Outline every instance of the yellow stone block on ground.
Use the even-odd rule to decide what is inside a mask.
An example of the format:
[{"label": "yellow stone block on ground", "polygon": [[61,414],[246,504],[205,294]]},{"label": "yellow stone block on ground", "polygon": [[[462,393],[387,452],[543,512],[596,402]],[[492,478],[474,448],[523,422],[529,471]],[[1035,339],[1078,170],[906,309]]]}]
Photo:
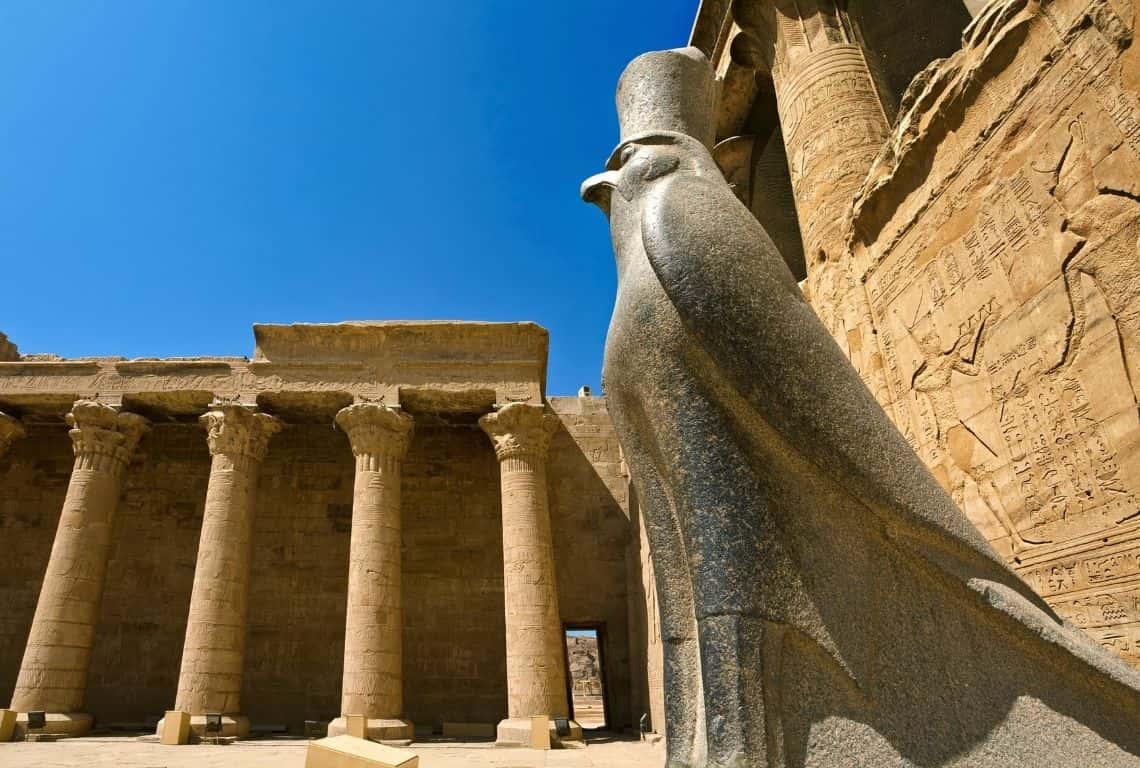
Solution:
[{"label": "yellow stone block on ground", "polygon": [[162,732],[160,738],[161,743],[165,745],[184,745],[189,743],[189,739],[191,724],[191,717],[188,712],[176,711],[166,711],[163,721]]},{"label": "yellow stone block on ground", "polygon": [[363,715],[345,715],[346,730],[348,735],[361,739],[368,739],[368,723],[367,718]]},{"label": "yellow stone block on ground", "polygon": [[531,718],[531,747],[537,749],[547,750],[551,749],[550,728],[550,721],[548,716],[542,715],[538,715]]},{"label": "yellow stone block on ground", "polygon": [[444,722],[442,732],[444,737],[458,739],[475,739],[479,740],[494,739],[496,735],[495,723]]},{"label": "yellow stone block on ground", "polygon": [[419,768],[419,758],[415,753],[365,740],[348,735],[340,735],[315,741],[309,743],[306,756],[305,768]]},{"label": "yellow stone block on ground", "polygon": [[8,709],[0,709],[0,743],[10,742],[13,738],[16,720],[16,711]]}]

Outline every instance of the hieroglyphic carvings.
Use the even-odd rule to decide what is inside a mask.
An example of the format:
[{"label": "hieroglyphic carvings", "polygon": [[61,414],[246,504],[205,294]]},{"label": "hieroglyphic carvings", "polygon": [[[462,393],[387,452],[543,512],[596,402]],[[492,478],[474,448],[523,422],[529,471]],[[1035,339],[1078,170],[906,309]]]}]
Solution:
[{"label": "hieroglyphic carvings", "polygon": [[963,50],[915,79],[898,121],[856,201],[850,244],[855,279],[865,287],[897,424],[972,520],[1059,612],[1094,635],[1102,644],[1140,665],[1140,408],[1140,105],[1132,38],[1138,11],[1132,2],[1065,0],[1038,3],[1012,0],[990,4],[966,32]]}]

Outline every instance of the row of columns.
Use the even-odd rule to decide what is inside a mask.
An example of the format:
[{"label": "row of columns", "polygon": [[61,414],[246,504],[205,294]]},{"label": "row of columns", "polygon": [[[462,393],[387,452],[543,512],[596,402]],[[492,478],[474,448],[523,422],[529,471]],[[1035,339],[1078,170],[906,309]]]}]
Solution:
[{"label": "row of columns", "polygon": [[[81,399],[67,416],[76,459],[10,708],[17,712],[17,732],[25,731],[28,711],[46,711],[49,731],[79,735],[90,729],[92,716],[81,712],[123,473],[147,424],[145,418]],[[240,405],[221,404],[202,416],[212,459],[175,707],[190,714],[192,729],[203,733],[206,713],[223,714],[223,735],[247,736],[250,724],[241,707],[254,509],[259,470],[271,437],[283,427],[279,419]],[[403,717],[400,469],[412,435],[413,419],[399,409],[362,402],[339,411],[336,422],[350,440],[355,462],[341,714],[330,726],[330,734],[345,732],[347,715],[365,716],[371,738],[388,740],[411,739],[413,725]],[[558,420],[541,406],[513,403],[481,418],[480,425],[492,440],[501,468],[509,716],[498,727],[501,742],[529,742],[532,715],[566,718],[568,708],[545,471],[547,449]],[[0,412],[0,455],[25,432],[20,422]]]}]

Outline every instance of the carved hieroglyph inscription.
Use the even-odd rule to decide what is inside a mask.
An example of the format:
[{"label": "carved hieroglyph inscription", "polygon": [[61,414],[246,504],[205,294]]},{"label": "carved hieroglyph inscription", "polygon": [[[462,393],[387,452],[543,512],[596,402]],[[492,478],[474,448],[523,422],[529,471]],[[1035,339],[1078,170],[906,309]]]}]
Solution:
[{"label": "carved hieroglyph inscription", "polygon": [[[1140,108],[1134,64],[1126,65],[1136,13],[1130,2],[1056,2],[1031,7],[1013,21],[1024,34],[967,41],[923,113],[903,115],[894,143],[894,175],[872,177],[853,243],[854,279],[864,286],[896,424],[974,523],[1058,611],[1125,658],[1140,665]],[[952,78],[973,68],[988,75],[961,86]],[[930,152],[920,164],[905,152]]]}]

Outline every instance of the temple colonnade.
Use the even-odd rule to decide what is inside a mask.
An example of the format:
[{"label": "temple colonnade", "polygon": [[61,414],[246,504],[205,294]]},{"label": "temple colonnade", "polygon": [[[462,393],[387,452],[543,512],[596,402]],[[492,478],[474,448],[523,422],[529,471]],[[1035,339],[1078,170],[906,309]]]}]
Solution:
[{"label": "temple colonnade", "polygon": [[[90,400],[78,400],[66,416],[76,457],[10,707],[17,712],[17,736],[27,730],[28,712],[45,712],[48,731],[78,736],[90,730],[93,717],[82,710],[123,477],[148,423],[142,416]],[[282,421],[251,406],[215,402],[200,418],[212,456],[177,690],[171,692],[175,710],[190,713],[193,731],[204,733],[207,714],[222,714],[222,735],[248,736],[250,720],[242,713],[241,696],[245,660],[253,522],[260,466]],[[345,732],[347,715],[365,716],[370,737],[387,740],[412,739],[414,726],[404,717],[401,567],[401,466],[413,432],[413,417],[401,409],[362,401],[339,410],[335,421],[350,443],[355,463],[340,717],[330,723],[330,733]],[[501,470],[508,716],[498,727],[498,740],[505,743],[529,740],[530,716],[567,717],[563,628],[559,614],[545,467],[548,445],[559,420],[542,406],[511,402],[479,420],[497,454]],[[0,412],[0,452],[26,434],[20,421]]]}]

